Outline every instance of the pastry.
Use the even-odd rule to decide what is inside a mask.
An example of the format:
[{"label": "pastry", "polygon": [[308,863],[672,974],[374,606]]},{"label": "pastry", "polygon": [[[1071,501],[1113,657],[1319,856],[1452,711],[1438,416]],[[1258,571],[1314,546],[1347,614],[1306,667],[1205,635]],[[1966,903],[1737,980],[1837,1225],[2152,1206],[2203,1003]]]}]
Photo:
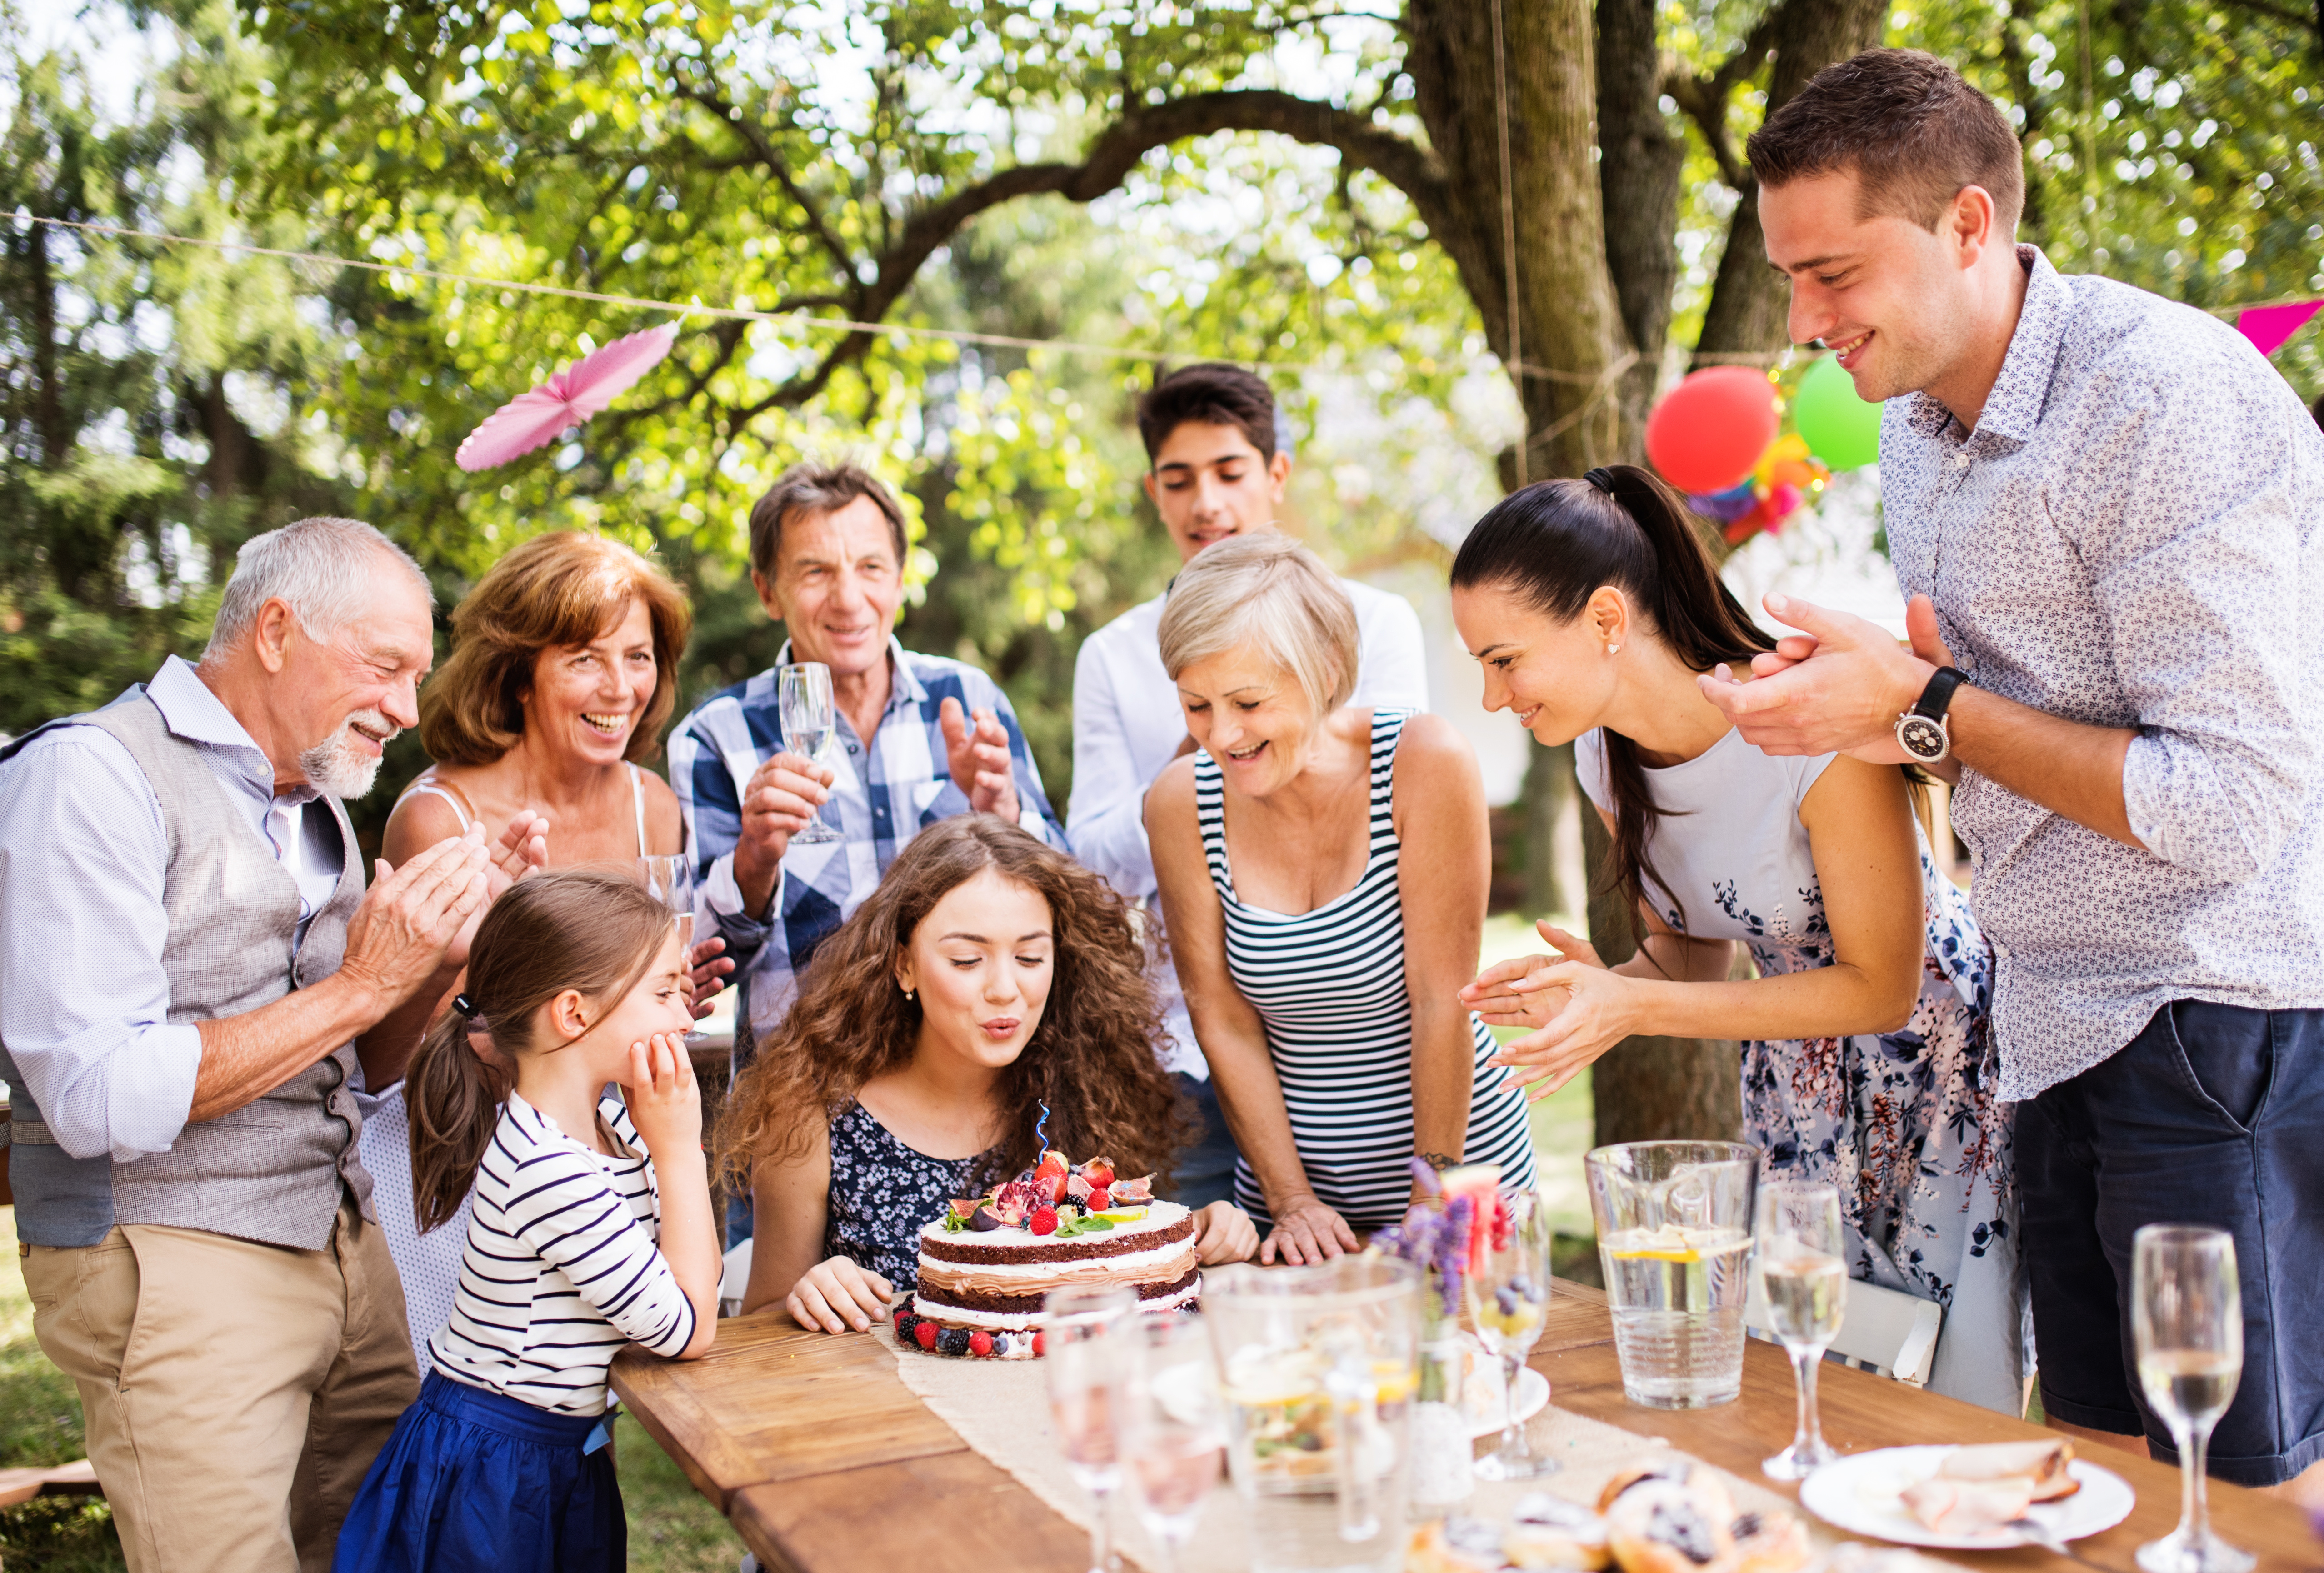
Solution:
[{"label": "pastry", "polygon": [[2034,1500],[2035,1482],[2024,1476],[1987,1481],[1955,1480],[1938,1476],[1907,1487],[1899,1495],[1914,1518],[1935,1533],[1968,1537],[1984,1534],[2022,1517]]},{"label": "pastry", "polygon": [[1520,1500],[1513,1513],[1511,1523],[1502,1541],[1503,1552],[1509,1564],[1519,1569],[1604,1569],[1611,1563],[1606,1522],[1600,1515],[1582,1505],[1546,1493],[1534,1493]]},{"label": "pastry", "polygon": [[1672,1455],[1651,1463],[1616,1473],[1602,1490],[1597,1505],[1600,1513],[1609,1512],[1617,1499],[1635,1487],[1655,1482],[1691,1486],[1708,1495],[1707,1505],[1723,1522],[1734,1516],[1734,1507],[1725,1487],[1709,1469],[1699,1469],[1692,1459]]},{"label": "pastry", "polygon": [[1665,1478],[1634,1481],[1619,1492],[1607,1513],[1609,1547],[1624,1573],[1734,1573],[1736,1546],[1729,1526],[1735,1515],[1729,1495],[1705,1471],[1685,1485]]},{"label": "pastry", "polygon": [[1407,1573],[1501,1573],[1508,1567],[1502,1553],[1502,1530],[1491,1522],[1457,1515],[1425,1524],[1415,1532],[1407,1549],[1405,1567]]},{"label": "pastry", "polygon": [[1813,1551],[1805,1524],[1794,1513],[1778,1510],[1762,1513],[1748,1512],[1735,1519],[1729,1528],[1736,1543],[1736,1573],[1794,1573],[1807,1563]]},{"label": "pastry", "polygon": [[2034,1502],[2051,1501],[2074,1494],[2080,1486],[2069,1469],[2075,1455],[2071,1441],[2061,1438],[2030,1441],[1963,1446],[1952,1449],[1936,1471],[1940,1478],[1966,1481],[1996,1481],[2015,1477],[2024,1477],[2034,1485]]}]

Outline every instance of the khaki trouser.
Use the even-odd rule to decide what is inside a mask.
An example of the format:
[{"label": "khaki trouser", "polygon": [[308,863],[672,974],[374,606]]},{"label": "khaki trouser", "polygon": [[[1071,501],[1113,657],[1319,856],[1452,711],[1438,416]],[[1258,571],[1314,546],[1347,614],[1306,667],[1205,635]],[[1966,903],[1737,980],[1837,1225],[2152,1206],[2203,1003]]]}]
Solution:
[{"label": "khaki trouser", "polygon": [[116,1226],[94,1247],[24,1247],[22,1265],[41,1348],[76,1384],[83,1403],[88,1454],[108,1499],[132,1573],[326,1573],[338,1530],[365,1473],[418,1388],[401,1283],[382,1234],[343,1203],[329,1246],[309,1252],[165,1226]]}]

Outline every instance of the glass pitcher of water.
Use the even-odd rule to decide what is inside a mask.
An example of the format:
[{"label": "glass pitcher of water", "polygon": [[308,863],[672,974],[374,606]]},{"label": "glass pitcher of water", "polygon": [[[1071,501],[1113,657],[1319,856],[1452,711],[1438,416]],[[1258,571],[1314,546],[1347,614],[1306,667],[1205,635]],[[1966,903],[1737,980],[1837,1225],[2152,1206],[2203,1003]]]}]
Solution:
[{"label": "glass pitcher of water", "polygon": [[1203,1309],[1222,1373],[1232,1478],[1252,1513],[1255,1573],[1388,1573],[1401,1567],[1406,1543],[1409,1414],[1417,1388],[1419,1274],[1409,1263],[1380,1257],[1348,1256],[1313,1266],[1266,1270],[1237,1265],[1204,1274]]},{"label": "glass pitcher of water", "polygon": [[1737,1143],[1662,1141],[1616,1145],[1590,1151],[1584,1162],[1626,1397],[1642,1406],[1663,1409],[1706,1407],[1734,1401],[1739,1393],[1752,1218],[1759,1155],[1756,1148]]}]

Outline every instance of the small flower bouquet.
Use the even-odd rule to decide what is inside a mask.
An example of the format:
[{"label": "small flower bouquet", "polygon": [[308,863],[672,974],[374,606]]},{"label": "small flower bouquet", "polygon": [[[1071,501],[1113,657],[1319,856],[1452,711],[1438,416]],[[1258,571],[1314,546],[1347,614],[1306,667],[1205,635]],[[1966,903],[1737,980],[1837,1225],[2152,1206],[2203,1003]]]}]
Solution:
[{"label": "small flower bouquet", "polygon": [[1486,1252],[1505,1237],[1510,1223],[1499,1188],[1499,1166],[1481,1164],[1438,1172],[1416,1158],[1411,1168],[1425,1194],[1409,1208],[1402,1222],[1376,1231],[1370,1247],[1413,1264],[1423,1273],[1420,1384],[1413,1427],[1413,1490],[1416,1509],[1426,1513],[1450,1510],[1466,1501],[1473,1490],[1467,1373],[1483,1351],[1460,1327],[1466,1282],[1483,1270]]}]

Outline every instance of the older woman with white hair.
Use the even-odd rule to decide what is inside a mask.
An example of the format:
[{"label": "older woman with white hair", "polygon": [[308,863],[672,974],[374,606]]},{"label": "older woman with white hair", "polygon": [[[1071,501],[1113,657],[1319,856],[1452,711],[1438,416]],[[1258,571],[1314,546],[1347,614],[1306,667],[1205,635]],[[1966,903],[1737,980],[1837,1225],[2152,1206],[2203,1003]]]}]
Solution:
[{"label": "older woman with white hair", "polygon": [[1357,1234],[1399,1219],[1412,1197],[1414,1158],[1438,1168],[1460,1163],[1499,1163],[1508,1184],[1531,1185],[1535,1172],[1524,1099],[1501,1069],[1487,1066],[1495,1041],[1459,998],[1479,951],[1490,859],[1486,807],[1474,755],[1447,721],[1420,713],[1347,708],[1356,675],[1359,630],[1348,597],[1319,559],[1295,541],[1269,533],[1213,545],[1180,572],[1159,627],[1160,649],[1199,751],[1171,765],[1148,793],[1145,813],[1168,932],[1194,1026],[1240,1151],[1236,1199],[1269,1229],[1261,1259],[1311,1263],[1356,1248]]}]

